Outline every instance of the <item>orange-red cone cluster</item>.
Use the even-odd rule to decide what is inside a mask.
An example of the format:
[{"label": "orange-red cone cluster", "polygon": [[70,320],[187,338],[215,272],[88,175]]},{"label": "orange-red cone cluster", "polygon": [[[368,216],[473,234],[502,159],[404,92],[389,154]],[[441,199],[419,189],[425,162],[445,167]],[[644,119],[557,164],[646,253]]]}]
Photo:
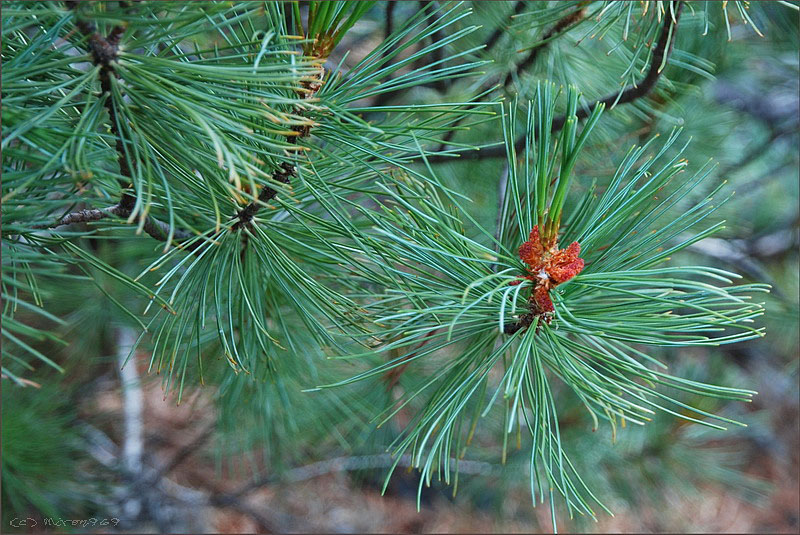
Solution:
[{"label": "orange-red cone cluster", "polygon": [[[548,323],[554,308],[549,293],[550,289],[572,278],[582,271],[584,267],[584,260],[579,258],[580,246],[578,242],[574,242],[565,249],[558,249],[557,238],[553,238],[550,243],[542,243],[538,226],[535,225],[529,235],[529,239],[519,247],[519,256],[528,266],[528,275],[523,278],[533,281],[534,287],[530,300],[531,312],[537,315],[543,315]],[[511,284],[519,284],[521,280]]]}]

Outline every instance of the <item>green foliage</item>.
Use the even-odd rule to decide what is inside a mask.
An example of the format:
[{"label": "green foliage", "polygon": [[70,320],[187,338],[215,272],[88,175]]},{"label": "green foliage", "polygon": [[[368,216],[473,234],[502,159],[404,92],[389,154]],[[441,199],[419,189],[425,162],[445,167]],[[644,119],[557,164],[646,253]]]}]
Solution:
[{"label": "green foliage", "polygon": [[51,517],[59,517],[82,510],[91,510],[92,497],[99,489],[95,487],[94,477],[84,471],[91,466],[85,460],[84,446],[77,429],[75,411],[67,399],[59,399],[62,394],[55,390],[29,388],[21,389],[5,386],[2,393],[2,441],[4,446],[2,460],[3,485],[2,489],[3,523],[6,527],[16,515],[24,519],[26,515],[35,511]]}]

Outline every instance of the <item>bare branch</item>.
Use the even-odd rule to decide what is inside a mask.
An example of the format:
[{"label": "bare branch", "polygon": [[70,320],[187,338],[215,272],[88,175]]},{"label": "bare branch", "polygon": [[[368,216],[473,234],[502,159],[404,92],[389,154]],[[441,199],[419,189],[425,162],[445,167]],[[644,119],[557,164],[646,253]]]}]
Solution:
[{"label": "bare branch", "polygon": [[[131,208],[123,207],[121,203],[116,205],[102,209],[85,209],[70,213],[51,223],[33,225],[31,229],[53,229],[62,226],[79,223],[83,223],[97,221],[110,217],[128,218],[131,214]],[[166,241],[170,231],[170,225],[149,216],[145,218],[142,230],[152,237],[160,241]],[[175,241],[183,241],[195,236],[194,234],[183,230],[175,230],[174,235]]]},{"label": "bare branch", "polygon": [[[294,468],[288,471],[281,477],[267,475],[248,484],[233,492],[212,497],[211,504],[218,506],[226,506],[253,492],[266,485],[281,481],[285,481],[294,483],[311,479],[333,472],[351,471],[386,468],[395,465],[399,467],[410,467],[414,465],[412,456],[408,454],[402,455],[399,460],[391,454],[378,454],[376,455],[352,456],[338,457]],[[498,467],[490,463],[479,461],[472,461],[460,459],[458,463],[459,471],[465,474],[491,474],[498,472]]]},{"label": "bare branch", "polygon": [[211,422],[206,425],[196,437],[188,443],[179,448],[168,461],[161,466],[156,473],[149,477],[148,481],[154,483],[164,477],[186,460],[213,435],[216,426],[215,422]]}]

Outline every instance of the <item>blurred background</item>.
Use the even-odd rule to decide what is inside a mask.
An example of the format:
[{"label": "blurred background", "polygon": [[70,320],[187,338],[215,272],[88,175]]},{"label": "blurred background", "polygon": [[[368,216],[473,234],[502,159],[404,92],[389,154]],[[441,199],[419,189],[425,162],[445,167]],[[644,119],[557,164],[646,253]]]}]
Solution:
[{"label": "blurred background", "polygon": [[[417,476],[402,459],[382,498],[384,478],[393,461],[380,452],[396,429],[375,430],[366,417],[331,394],[284,393],[295,405],[275,404],[282,396],[262,395],[270,384],[245,385],[240,378],[211,378],[204,386],[188,381],[179,406],[174,395],[165,398],[159,376],[148,371],[149,355],[141,350],[120,370],[140,331],[106,294],[127,303],[126,291],[110,279],[100,287],[67,280],[42,288],[50,311],[66,323],[39,325],[58,334],[67,344],[42,341],[36,347],[66,369],[61,375],[44,366],[25,377],[32,383],[24,389],[2,381],[2,529],[7,532],[50,531],[138,533],[145,532],[427,532],[524,532],[552,530],[549,504],[531,505],[525,450],[513,451],[502,465],[496,435],[486,426],[469,461],[462,464],[458,492],[439,483],[423,490],[420,511],[416,511]],[[702,16],[684,12],[674,54],[657,91],[640,102],[621,105],[608,114],[600,134],[584,150],[593,156],[579,163],[578,175],[607,180],[629,146],[681,126],[692,143],[686,155],[695,168],[713,159],[717,164],[703,188],[710,189],[724,179],[735,194],[717,213],[727,221],[725,230],[696,244],[677,261],[693,261],[741,273],[746,281],[768,282],[774,289],[766,298],[766,338],[726,347],[685,349],[660,355],[679,376],[759,391],[752,404],[727,404],[713,400],[687,400],[748,424],[722,433],[661,416],[646,428],[595,431],[578,402],[562,392],[562,438],[593,488],[615,515],[600,514],[599,521],[561,518],[561,531],[796,533],[800,530],[800,391],[798,387],[798,222],[798,127],[800,120],[797,10],[773,1],[751,12],[761,34],[731,14],[729,39],[721,9],[711,9],[711,29],[705,37]],[[527,47],[549,36],[558,21],[537,17],[535,2],[475,2],[463,25],[480,24],[482,29],[451,45],[452,53],[488,44],[468,57],[494,60],[476,77],[435,83],[395,93],[370,104],[465,101],[500,80],[505,87],[491,92],[492,98],[526,98],[538,79],[577,84],[589,101],[618,89],[627,58],[611,52],[620,41],[613,31],[600,39],[579,26],[563,32],[532,56]],[[471,198],[474,217],[488,228],[494,225],[503,159],[485,158],[436,165],[436,172],[447,183]],[[430,2],[379,2],[346,36],[329,62],[351,66],[404,20]],[[111,233],[88,241],[95,253],[134,273],[151,259],[153,244]],[[496,124],[456,133],[452,141],[500,140]],[[367,384],[347,394],[368,407],[375,394]],[[96,519],[94,525],[45,525],[45,519]],[[304,415],[284,425],[271,425],[288,410]],[[327,427],[311,421],[327,418],[319,404],[337,408]]]}]

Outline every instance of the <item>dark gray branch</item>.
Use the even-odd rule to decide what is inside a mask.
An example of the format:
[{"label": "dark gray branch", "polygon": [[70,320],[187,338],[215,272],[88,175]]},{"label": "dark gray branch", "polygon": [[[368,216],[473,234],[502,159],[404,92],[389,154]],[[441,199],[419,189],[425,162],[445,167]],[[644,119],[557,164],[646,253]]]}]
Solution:
[{"label": "dark gray branch", "polygon": [[[210,501],[212,505],[223,507],[235,502],[264,486],[282,481],[294,483],[311,479],[333,472],[366,470],[385,468],[395,465],[399,467],[410,467],[414,466],[412,456],[408,454],[402,455],[399,460],[389,453],[372,455],[339,457],[316,462],[303,466],[290,469],[281,477],[274,475],[266,475],[247,484],[232,492],[213,496]],[[457,462],[461,473],[470,474],[490,474],[497,473],[498,467],[487,462],[466,460],[461,459]]]},{"label": "dark gray branch", "polygon": [[[250,224],[253,218],[260,209],[263,204],[275,197],[277,191],[269,186],[265,186],[260,193],[258,197],[258,202],[252,202],[238,213],[238,220],[232,229],[235,230]],[[273,175],[273,179],[284,184],[288,184],[291,177],[295,175],[295,167],[289,163],[285,162],[280,165],[280,170]]]},{"label": "dark gray branch", "polygon": [[[85,209],[70,213],[64,216],[52,223],[33,225],[31,229],[51,229],[71,224],[91,222],[111,217],[127,218],[132,214],[132,209],[125,207],[121,203],[110,207],[102,209]],[[152,237],[160,241],[166,241],[170,231],[169,225],[154,218],[148,216],[145,220],[142,230]],[[176,230],[173,238],[177,241],[183,241],[193,237],[195,235],[185,230]]]},{"label": "dark gray branch", "polygon": [[132,186],[132,176],[125,150],[123,139],[119,131],[117,114],[111,94],[111,76],[117,76],[111,63],[117,58],[119,42],[125,28],[121,25],[114,26],[107,36],[103,36],[98,33],[95,24],[77,17],[78,4],[77,0],[69,0],[65,2],[68,8],[76,13],[76,26],[88,39],[88,45],[95,65],[100,65],[99,77],[101,88],[101,93],[106,99],[104,103],[109,116],[110,129],[115,138],[115,145],[120,174],[129,180],[119,182],[124,191],[121,200],[121,205],[127,208],[133,209],[137,198],[124,190]]}]

